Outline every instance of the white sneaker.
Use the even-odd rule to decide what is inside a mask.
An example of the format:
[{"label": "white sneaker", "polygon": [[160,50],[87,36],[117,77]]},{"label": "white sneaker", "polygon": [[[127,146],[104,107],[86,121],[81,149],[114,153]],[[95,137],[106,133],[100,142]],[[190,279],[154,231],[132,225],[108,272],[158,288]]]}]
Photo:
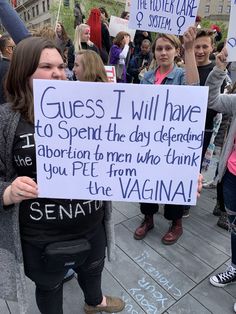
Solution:
[{"label": "white sneaker", "polygon": [[236,314],[236,303],[234,303],[234,311]]}]

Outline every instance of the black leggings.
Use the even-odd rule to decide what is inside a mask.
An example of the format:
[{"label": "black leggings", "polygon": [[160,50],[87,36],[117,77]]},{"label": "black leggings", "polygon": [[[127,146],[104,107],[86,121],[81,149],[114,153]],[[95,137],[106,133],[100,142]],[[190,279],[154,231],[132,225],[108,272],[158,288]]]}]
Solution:
[{"label": "black leggings", "polygon": [[[181,219],[183,215],[184,209],[186,209],[190,207],[186,205],[177,205],[171,204],[167,204],[165,205],[164,206],[164,217],[168,220],[174,220]],[[140,203],[140,207],[142,214],[147,215],[152,215],[158,212],[159,208],[159,205],[155,203]]]},{"label": "black leggings", "polygon": [[[54,272],[49,272],[46,270],[41,257],[43,250],[24,241],[22,241],[22,245],[24,261],[25,273],[36,285],[36,301],[39,309],[42,314],[63,314],[63,286],[62,282],[65,275],[70,267],[64,268],[60,271]],[[77,274],[78,282],[84,294],[85,302],[89,305],[96,306],[102,302],[103,295],[101,289],[101,277],[104,266],[106,240],[104,226],[101,224],[89,241],[91,245],[91,250],[88,257],[82,266],[74,269]]]}]

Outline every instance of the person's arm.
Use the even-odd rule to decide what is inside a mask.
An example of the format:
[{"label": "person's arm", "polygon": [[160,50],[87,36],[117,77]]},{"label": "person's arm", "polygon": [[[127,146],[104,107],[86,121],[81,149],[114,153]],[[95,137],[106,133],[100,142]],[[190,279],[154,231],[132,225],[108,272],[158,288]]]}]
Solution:
[{"label": "person's arm", "polygon": [[221,85],[225,78],[227,73],[226,68],[227,65],[226,60],[227,56],[227,52],[226,48],[222,48],[224,49],[216,56],[216,65],[213,70],[209,73],[205,86],[209,86],[209,90],[208,107],[209,108],[213,109],[219,112],[228,113],[226,114],[231,115],[236,112],[236,94],[221,94],[220,91]]},{"label": "person's arm", "polygon": [[108,29],[106,25],[102,23],[101,27],[102,35],[102,42],[105,49],[108,54],[109,54],[109,53],[111,46],[110,35]]},{"label": "person's arm", "polygon": [[17,13],[16,12],[11,6],[7,0],[0,0],[0,16],[1,22],[4,27],[10,35],[16,44],[25,38],[31,36],[31,35]]},{"label": "person's arm", "polygon": [[125,45],[121,52],[120,53],[119,58],[122,59],[126,59],[129,49],[129,46],[130,38],[128,35],[124,37],[125,41]]},{"label": "person's arm", "polygon": [[194,27],[189,27],[187,31],[184,33],[183,37],[184,41],[185,57],[185,80],[186,84],[191,85],[198,85],[199,83],[199,75],[196,63],[194,51],[194,43],[196,36],[196,28]]}]

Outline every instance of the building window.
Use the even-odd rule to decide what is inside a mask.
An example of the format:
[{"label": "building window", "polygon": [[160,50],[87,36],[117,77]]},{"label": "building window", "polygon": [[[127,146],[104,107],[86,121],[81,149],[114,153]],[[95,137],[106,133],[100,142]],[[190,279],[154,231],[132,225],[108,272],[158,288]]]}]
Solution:
[{"label": "building window", "polygon": [[219,5],[218,8],[218,12],[219,14],[223,12],[223,5]]},{"label": "building window", "polygon": [[226,13],[229,14],[230,14],[231,9],[231,5],[228,5],[226,8]]},{"label": "building window", "polygon": [[35,7],[32,7],[32,16],[35,17]]},{"label": "building window", "polygon": [[42,4],[43,12],[47,11],[45,9],[45,1],[42,1]]},{"label": "building window", "polygon": [[24,14],[24,21],[27,21],[27,16],[25,11]]},{"label": "building window", "polygon": [[51,9],[50,8],[50,2],[51,1],[47,0],[47,10]]},{"label": "building window", "polygon": [[39,15],[39,7],[40,6],[36,5],[36,15]]},{"label": "building window", "polygon": [[210,5],[206,5],[205,8],[205,13],[209,13],[210,11]]},{"label": "building window", "polygon": [[29,21],[31,17],[30,15],[30,11],[28,9],[27,13],[27,17]]}]

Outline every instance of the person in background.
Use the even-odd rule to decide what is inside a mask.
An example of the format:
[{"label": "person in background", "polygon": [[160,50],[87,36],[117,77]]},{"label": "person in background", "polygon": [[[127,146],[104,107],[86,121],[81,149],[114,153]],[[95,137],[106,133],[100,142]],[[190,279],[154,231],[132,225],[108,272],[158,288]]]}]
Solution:
[{"label": "person in background", "polygon": [[201,16],[197,15],[195,21],[195,25],[197,29],[200,29],[201,27],[201,23],[202,19]]},{"label": "person in background", "polygon": [[[177,37],[173,35],[158,33],[152,47],[153,54],[157,64],[157,67],[145,73],[141,84],[154,84],[183,85],[187,84],[192,85],[197,85],[199,82],[198,74],[194,54],[194,42],[196,35],[196,27],[191,27],[183,34],[185,53],[185,69],[178,67],[175,63],[175,57],[179,54],[181,43]],[[185,205],[166,204],[164,207],[164,217],[172,222],[166,234],[162,238],[162,243],[166,245],[171,245],[177,242],[183,232],[182,221],[183,214],[186,207]],[[150,229],[151,230],[154,226],[154,214],[158,212],[159,208],[158,204],[145,203],[141,203],[141,211],[144,216],[142,223],[135,229],[134,237],[136,240],[140,240],[144,238]]]},{"label": "person in background", "polygon": [[214,34],[214,38],[215,42],[220,42],[222,38],[222,34],[221,30],[219,26],[215,24],[214,24],[212,25],[211,26],[212,31],[213,29]]},{"label": "person in background", "polygon": [[144,39],[148,39],[152,44],[152,41],[151,32],[144,31],[140,30],[136,30],[134,38],[134,55],[136,55],[140,52],[141,48],[141,45]]},{"label": "person in background", "polygon": [[80,24],[80,25],[76,27],[74,37],[74,44],[69,48],[68,53],[68,67],[71,71],[73,69],[75,57],[78,52],[82,50],[92,50],[99,54],[99,50],[96,46],[90,39],[90,26],[86,24]]},{"label": "person in background", "polygon": [[65,48],[62,55],[64,63],[65,63],[65,73],[68,80],[72,81],[74,80],[74,76],[73,71],[68,68],[68,47],[65,47]]},{"label": "person in background", "polygon": [[10,35],[15,43],[16,44],[22,40],[22,39],[30,36],[30,33],[17,13],[10,4],[9,1],[5,0],[0,0],[0,17],[1,23]]},{"label": "person in background", "polygon": [[130,35],[127,33],[122,31],[118,33],[114,39],[113,44],[110,50],[109,59],[109,63],[110,65],[114,65],[116,69],[116,72],[117,82],[126,82],[126,60],[129,50]]},{"label": "person in background", "polygon": [[101,58],[98,54],[91,50],[82,50],[77,53],[77,54],[75,58],[75,61],[73,69],[75,76],[78,81],[99,82],[108,82],[108,80],[106,72]]},{"label": "person in background", "polygon": [[[198,29],[196,39],[194,45],[194,50],[196,62],[200,80],[200,85],[204,86],[207,78],[209,74],[213,69],[215,64],[210,58],[211,55],[214,48],[214,32],[210,29],[206,29],[200,28],[202,29]],[[205,154],[210,143],[213,132],[214,126],[214,119],[218,112],[213,109],[208,107],[207,110],[206,116],[205,129],[203,143],[202,158],[202,162],[203,162]],[[225,225],[225,212],[223,204],[224,201],[222,196],[223,194],[221,190],[222,188],[221,184],[218,184],[217,192],[218,196],[221,200],[220,203],[222,211],[221,210],[222,214],[219,219],[218,223],[221,225]],[[221,92],[223,93],[227,82],[224,81],[221,88]]]},{"label": "person in background", "polygon": [[124,11],[122,12],[120,17],[124,19],[129,20],[130,14],[128,11]]},{"label": "person in background", "polygon": [[82,24],[85,17],[80,6],[79,2],[75,2],[74,11],[74,28],[75,30],[76,26]]},{"label": "person in background", "polygon": [[[227,51],[225,47],[216,57],[216,65],[207,78],[206,85],[209,86],[209,92],[208,107],[217,111],[228,114],[232,117],[229,130],[221,155],[219,162],[217,179],[222,182],[225,206],[228,216],[231,233],[231,265],[224,271],[210,277],[210,282],[213,286],[220,287],[224,287],[229,284],[236,282],[236,204],[236,147],[235,143],[236,135],[236,94],[227,94],[221,95],[220,90],[222,84],[226,76],[226,67]],[[236,302],[234,305],[234,312],[236,312]]]},{"label": "person in background", "polygon": [[[19,43],[14,51],[6,82],[7,95],[9,103],[0,106],[0,216],[0,243],[1,265],[4,269],[0,274],[0,294],[12,300],[17,297],[20,307],[20,313],[26,313],[25,284],[25,274],[36,284],[36,301],[41,314],[62,314],[63,299],[62,295],[64,275],[72,265],[78,275],[77,280],[84,294],[85,300],[84,310],[86,314],[101,312],[120,312],[124,307],[124,303],[121,299],[102,295],[101,287],[101,277],[104,266],[106,244],[110,249],[112,228],[111,221],[111,202],[86,200],[55,199],[38,198],[38,192],[34,135],[33,79],[42,79],[65,80],[64,63],[58,48],[53,42],[42,38],[31,37],[23,40]],[[65,261],[63,255],[60,260],[51,254],[51,265],[45,257],[50,244],[67,247],[82,240],[86,245],[86,251],[75,253],[78,258]],[[79,205],[82,215],[74,214],[70,217],[66,216],[62,219],[58,213],[60,206],[76,211]],[[48,203],[53,209],[50,215],[54,215],[54,219],[48,219],[46,214]],[[42,214],[39,220],[35,215],[34,208],[37,203]],[[31,163],[19,163],[18,160],[25,160],[30,157]],[[30,146],[26,141],[30,140]],[[70,258],[72,253],[68,253]]]},{"label": "person in background", "polygon": [[15,44],[12,38],[8,35],[2,35],[0,39],[0,50],[2,57],[0,61],[0,104],[2,104],[6,102],[5,92],[4,88],[5,78],[10,65],[10,62],[12,57],[13,51],[15,47]]},{"label": "person in background", "polygon": [[148,69],[151,62],[153,56],[151,52],[151,43],[148,39],[144,39],[141,45],[141,49],[138,55],[133,55],[129,63],[127,71],[132,78],[132,83],[137,84],[141,83],[140,82],[140,77],[139,79],[140,72],[141,72],[145,73]]},{"label": "person in background", "polygon": [[101,12],[98,8],[93,8],[90,12],[90,14],[88,18],[87,23],[90,27],[91,33],[91,40],[98,48],[100,52],[100,55],[102,59],[104,64],[107,64],[109,52],[111,47],[110,36],[108,29],[106,24],[102,21]]},{"label": "person in background", "polygon": [[105,7],[99,7],[99,9],[101,13],[101,17],[102,23],[104,23],[107,27],[109,30],[109,16],[107,10],[106,11]]},{"label": "person in background", "polygon": [[56,26],[56,32],[55,30],[56,36],[56,43],[60,50],[61,50],[62,54],[66,47],[70,48],[68,47],[72,46],[72,42],[67,33],[62,23],[60,22],[58,22]]},{"label": "person in background", "polygon": [[56,35],[55,31],[51,25],[50,24],[46,24],[41,27],[34,29],[31,31],[31,35],[35,37],[39,37],[48,39],[54,41],[56,40]]}]

